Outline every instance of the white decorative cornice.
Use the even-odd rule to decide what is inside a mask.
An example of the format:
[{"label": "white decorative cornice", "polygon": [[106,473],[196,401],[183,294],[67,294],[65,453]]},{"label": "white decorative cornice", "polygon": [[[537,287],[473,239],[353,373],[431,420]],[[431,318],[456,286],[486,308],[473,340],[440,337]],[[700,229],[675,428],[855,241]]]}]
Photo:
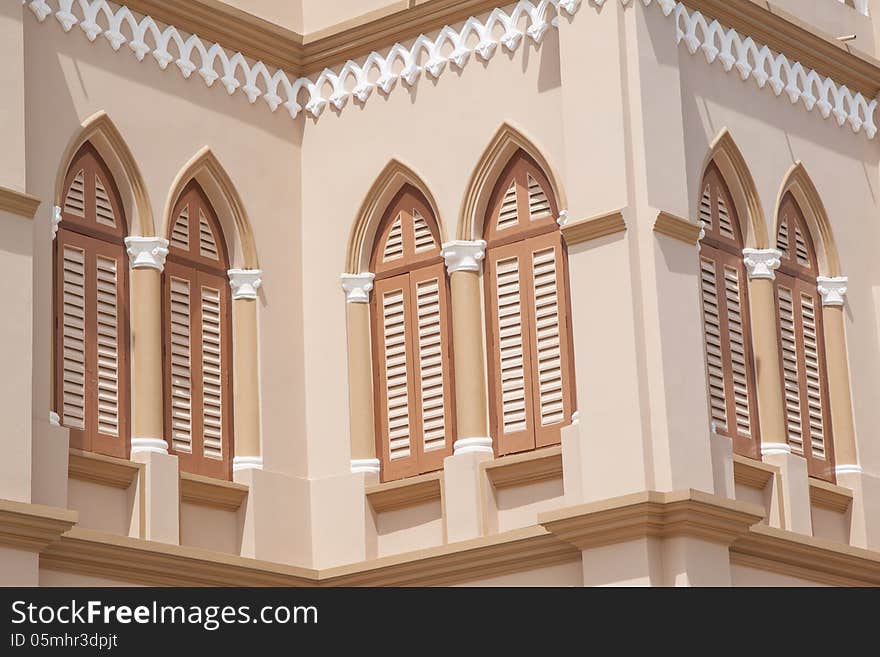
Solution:
[{"label": "white decorative cornice", "polygon": [[233,472],[238,472],[248,470],[263,470],[263,461],[261,456],[235,456],[233,459]]},{"label": "white decorative cornice", "polygon": [[472,453],[479,453],[494,454],[493,447],[493,442],[491,438],[467,438],[456,440],[454,444],[454,455],[458,455]]},{"label": "white decorative cornice", "polygon": [[823,306],[843,306],[845,302],[845,297],[848,285],[848,277],[827,277],[819,276],[817,279],[817,289],[821,296]]},{"label": "white decorative cornice", "polygon": [[168,454],[168,444],[164,439],[158,438],[139,438],[133,437],[131,440],[131,456],[140,453],[149,453]]},{"label": "white decorative cornice", "polygon": [[162,271],[164,267],[165,259],[168,254],[168,240],[160,237],[147,237],[132,236],[124,238],[132,269],[150,268]]},{"label": "white decorative cornice", "polygon": [[445,261],[448,272],[451,274],[458,271],[480,271],[480,262],[484,259],[487,243],[483,240],[467,241],[457,240],[444,243],[442,246],[441,254]]},{"label": "white decorative cornice", "polygon": [[352,459],[350,465],[351,473],[365,473],[378,474],[380,471],[380,463],[378,459],[374,458],[368,459]]},{"label": "white decorative cornice", "polygon": [[761,447],[761,455],[769,455],[790,454],[792,453],[791,448],[787,443],[782,443],[762,442]]},{"label": "white decorative cornice", "polygon": [[373,283],[375,276],[373,273],[366,272],[357,274],[345,273],[340,275],[341,284],[346,296],[347,303],[369,303],[369,294],[373,287]]},{"label": "white decorative cornice", "polygon": [[232,300],[247,299],[256,299],[258,290],[262,283],[262,271],[258,269],[230,269],[227,273],[229,278],[232,295]]},{"label": "white decorative cornice", "polygon": [[760,279],[775,280],[775,270],[780,266],[782,254],[778,249],[762,249],[746,248],[742,250],[744,264],[747,269],[749,279]]},{"label": "white decorative cornice", "polygon": [[[762,89],[769,87],[776,96],[781,96],[784,91],[792,104],[802,102],[807,111],[817,110],[824,119],[832,117],[840,127],[848,123],[854,132],[864,131],[870,140],[878,132],[874,120],[877,99],[867,99],[859,92],[854,94],[844,85],[840,85],[780,53],[774,53],[765,45],[756,42],[749,36],[740,35],[736,30],[722,26],[717,20],[708,19],[698,11],[691,11],[683,4],[674,0],[641,0],[646,6],[655,1],[666,16],[672,15],[676,26],[676,38],[679,43],[684,42],[690,54],[702,53],[708,63],[720,62],[726,72],[736,70],[742,80],[752,79]],[[624,4],[629,4],[630,0],[623,0]]]},{"label": "white decorative cornice", "polygon": [[[361,63],[349,60],[334,70],[327,68],[314,79],[291,76],[281,69],[270,69],[260,61],[252,63],[240,52],[231,53],[218,44],[204,41],[196,35],[187,35],[173,26],[162,27],[150,16],[139,19],[124,5],[114,10],[105,0],[22,0],[42,23],[52,12],[67,33],[77,24],[92,43],[102,34],[116,52],[126,43],[140,62],[149,53],[163,71],[173,62],[185,79],[197,72],[208,87],[219,79],[230,95],[241,90],[252,104],[261,96],[273,112],[282,104],[294,119],[303,109],[296,99],[302,90],[308,95],[305,111],[316,118],[330,104],[340,111],[353,97],[363,104],[376,88],[388,95],[399,79],[408,86],[414,86],[423,71],[436,80],[450,65],[463,70],[472,53],[485,62],[497,53],[499,45],[510,52],[516,50],[527,38],[538,44],[560,14],[570,16],[576,12],[583,0],[520,0],[508,11],[496,7],[483,21],[471,16],[458,31],[447,24],[434,37],[419,35],[409,47],[396,42],[385,54],[374,51]],[[600,7],[607,0],[593,0]],[[328,97],[324,97],[325,87],[331,90]]]},{"label": "white decorative cornice", "polygon": [[51,237],[53,241],[55,239],[62,219],[62,209],[58,206],[52,206],[52,214],[50,218],[50,223]]},{"label": "white decorative cornice", "polygon": [[856,464],[842,464],[835,467],[835,474],[839,476],[842,475],[856,474],[860,474],[864,471],[861,466]]}]

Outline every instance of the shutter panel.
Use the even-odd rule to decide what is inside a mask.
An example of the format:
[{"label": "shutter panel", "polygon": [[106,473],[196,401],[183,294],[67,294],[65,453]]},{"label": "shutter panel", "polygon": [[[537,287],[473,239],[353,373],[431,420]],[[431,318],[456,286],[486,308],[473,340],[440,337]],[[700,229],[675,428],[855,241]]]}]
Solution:
[{"label": "shutter panel", "polygon": [[85,328],[86,324],[85,307],[85,250],[64,244],[60,246],[62,254],[61,267],[61,373],[61,418],[64,426],[82,431],[85,427],[86,399],[85,395],[86,361]]},{"label": "shutter panel", "polygon": [[189,280],[175,276],[169,276],[169,302],[168,315],[169,319],[167,347],[170,361],[170,421],[171,447],[176,453],[192,453],[193,435],[192,325],[191,294],[191,284]]},{"label": "shutter panel", "polygon": [[[727,432],[727,407],[725,391],[724,361],[721,332],[721,312],[718,296],[716,262],[708,257],[701,257],[701,279],[704,334],[709,392],[710,412],[714,430],[723,433]],[[704,253],[708,255],[711,251],[704,249]]]},{"label": "shutter panel", "polygon": [[204,456],[214,459],[223,459],[223,411],[222,388],[224,362],[222,344],[222,336],[221,291],[202,284],[201,291],[202,379],[202,406],[204,438],[203,442]]},{"label": "shutter panel", "polygon": [[712,217],[711,194],[711,188],[709,184],[706,184],[703,191],[701,198],[699,212],[699,220],[705,223],[705,229],[712,230],[713,226]]},{"label": "shutter panel", "polygon": [[781,251],[784,257],[790,257],[789,250],[789,244],[788,223],[787,219],[783,219],[780,221],[777,235],[777,249]]},{"label": "shutter panel", "polygon": [[403,257],[404,250],[403,243],[403,216],[401,212],[397,217],[394,222],[388,235],[383,252],[383,262],[399,259]]},{"label": "shutter panel", "polygon": [[98,255],[96,259],[97,299],[97,379],[98,411],[98,433],[113,437],[119,437],[120,368],[119,363],[120,320],[118,304],[119,286],[117,267],[119,263],[116,259]]},{"label": "shutter panel", "polygon": [[170,239],[171,246],[185,251],[189,251],[189,206],[184,203],[172,229]]},{"label": "shutter panel", "polygon": [[733,399],[735,410],[737,434],[742,436],[751,437],[751,419],[749,393],[749,364],[746,353],[745,330],[743,318],[743,308],[740,289],[741,284],[739,271],[735,268],[730,266],[724,266],[724,278],[726,297],[728,338],[730,347],[731,369],[731,376],[733,388]]},{"label": "shutter panel", "polygon": [[795,223],[795,254],[798,265],[810,268],[811,264],[809,250],[806,241],[800,227]]},{"label": "shutter panel", "polygon": [[65,197],[64,208],[64,212],[80,217],[85,217],[85,171],[80,169],[71,182]]},{"label": "shutter panel", "polygon": [[414,236],[415,252],[418,253],[432,250],[436,248],[436,243],[434,237],[428,224],[424,217],[416,210],[413,212],[414,232]]},{"label": "shutter panel", "polygon": [[809,429],[811,457],[824,460],[826,457],[822,386],[820,355],[816,313],[820,310],[816,299],[812,294],[800,293],[800,307],[803,332],[804,368],[806,392],[807,416]]},{"label": "shutter panel", "polygon": [[95,190],[96,218],[97,222],[104,225],[115,228],[116,226],[116,220],[115,215],[109,194],[102,181],[99,175],[95,174]]},{"label": "shutter panel", "polygon": [[801,422],[801,405],[798,366],[797,331],[793,292],[791,288],[777,283],[777,297],[780,334],[780,346],[782,358],[783,376],[786,417],[787,437],[793,452],[803,455],[803,428]]},{"label": "shutter panel", "polygon": [[717,199],[717,203],[719,222],[719,231],[722,236],[732,240],[737,240],[737,239],[728,209],[723,198],[719,195]]},{"label": "shutter panel", "polygon": [[549,200],[543,189],[539,183],[531,174],[527,174],[528,193],[530,217],[532,221],[545,217],[551,213],[551,208]]},{"label": "shutter panel", "polygon": [[203,211],[199,208],[199,233],[200,255],[215,261],[219,260],[219,254],[216,242],[209,222]]},{"label": "shutter panel", "polygon": [[517,226],[518,222],[517,188],[515,180],[512,180],[509,187],[505,193],[501,206],[497,221],[497,229],[502,230]]}]

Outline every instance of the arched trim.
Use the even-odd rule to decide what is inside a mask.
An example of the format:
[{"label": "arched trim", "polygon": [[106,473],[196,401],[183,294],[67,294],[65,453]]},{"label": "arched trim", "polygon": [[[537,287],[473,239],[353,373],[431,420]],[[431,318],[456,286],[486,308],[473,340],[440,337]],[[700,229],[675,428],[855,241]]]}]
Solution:
[{"label": "arched trim", "polygon": [[774,225],[774,242],[779,226],[779,218],[782,201],[787,193],[791,193],[803,214],[811,235],[819,268],[820,275],[835,277],[841,275],[839,258],[830,223],[825,207],[811,179],[802,163],[798,161],[791,168],[786,175],[777,198]]},{"label": "arched trim", "polygon": [[463,240],[481,239],[483,229],[483,224],[489,202],[494,188],[506,165],[514,155],[520,149],[533,158],[548,179],[558,207],[564,210],[567,206],[567,200],[558,175],[537,146],[520,131],[508,123],[504,123],[495,135],[483,153],[471,176],[461,210],[456,239]]},{"label": "arched trim", "polygon": [[702,168],[700,179],[701,186],[709,163],[715,163],[722,175],[733,200],[740,222],[740,227],[743,232],[743,242],[745,247],[763,249],[768,247],[769,242],[764,214],[755,183],[740,151],[729,132],[725,127],[711,144],[709,153]]},{"label": "arched trim", "polygon": [[79,131],[70,141],[60,162],[55,184],[55,206],[61,206],[63,201],[65,177],[72,160],[86,142],[90,142],[112,173],[123,204],[131,235],[156,236],[155,225],[151,205],[141,173],[129,148],[115,125],[105,111],[100,111],[84,121]]},{"label": "arched trim", "polygon": [[259,269],[255,242],[251,225],[243,203],[230,177],[209,147],[205,146],[182,168],[175,178],[165,205],[161,234],[166,235],[169,229],[173,211],[178,199],[191,180],[197,181],[210,201],[222,227],[231,264],[233,268]]},{"label": "arched trim", "polygon": [[345,271],[351,273],[364,272],[368,270],[375,234],[388,206],[405,185],[410,184],[423,195],[430,207],[439,229],[441,241],[446,241],[446,232],[435,200],[424,181],[410,167],[393,158],[381,172],[366,195],[349,238],[345,267]]}]

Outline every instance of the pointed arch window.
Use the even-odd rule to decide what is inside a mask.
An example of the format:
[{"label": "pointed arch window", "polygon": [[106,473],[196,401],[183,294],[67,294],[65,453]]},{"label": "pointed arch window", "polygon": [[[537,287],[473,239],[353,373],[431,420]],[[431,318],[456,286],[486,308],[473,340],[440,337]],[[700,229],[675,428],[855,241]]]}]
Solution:
[{"label": "pointed arch window", "polygon": [[782,372],[787,440],[792,452],[804,456],[811,476],[833,480],[834,464],[824,337],[821,297],[817,288],[818,265],[813,241],[802,211],[792,193],[787,192],[780,205],[777,233],[777,246],[782,256],[775,283],[778,333]]},{"label": "pointed arch window", "polygon": [[63,185],[62,220],[55,242],[54,274],[55,362],[54,390],[55,406],[63,425],[70,429],[70,446],[126,459],[129,449],[129,378],[128,263],[123,240],[127,229],[123,205],[111,172],[94,147],[87,141],[71,160]]},{"label": "pointed arch window", "polygon": [[702,182],[699,210],[699,216],[704,225],[705,234],[700,243],[701,304],[704,334],[704,344],[711,421],[715,433],[732,438],[735,453],[755,458],[760,456],[760,447],[753,348],[751,338],[747,279],[742,256],[743,240],[740,222],[729,190],[717,166],[713,162],[707,169]]},{"label": "pointed arch window", "polygon": [[169,232],[169,251],[163,275],[164,318],[165,428],[170,453],[178,455],[181,469],[193,473],[223,479],[230,479],[232,462],[231,349],[230,291],[226,276],[229,265],[226,244],[219,221],[203,190],[196,181],[191,181],[184,189],[174,207]]},{"label": "pointed arch window", "polygon": [[548,179],[532,158],[520,150],[507,165],[491,195],[484,227],[487,251],[484,279],[487,314],[487,335],[489,360],[490,424],[498,454],[507,454],[557,444],[561,441],[561,429],[570,423],[574,405],[574,382],[571,343],[567,257],[557,222],[558,208]]},{"label": "pointed arch window", "polygon": [[441,255],[441,242],[436,219],[423,195],[414,186],[406,185],[394,198],[379,225],[372,255],[371,268],[376,277],[371,304],[376,436],[383,482],[441,469],[444,457],[451,455],[454,441],[454,400],[452,377],[452,347],[447,276]]}]

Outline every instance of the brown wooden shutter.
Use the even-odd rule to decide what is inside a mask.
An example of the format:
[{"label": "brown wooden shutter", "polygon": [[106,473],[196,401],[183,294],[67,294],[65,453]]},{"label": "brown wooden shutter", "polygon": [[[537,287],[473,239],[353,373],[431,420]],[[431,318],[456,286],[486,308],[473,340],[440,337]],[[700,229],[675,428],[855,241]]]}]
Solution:
[{"label": "brown wooden shutter", "polygon": [[129,400],[128,261],[122,241],[125,230],[124,213],[117,189],[106,165],[92,146],[87,143],[74,156],[65,179],[62,212],[62,226],[55,240],[55,406],[63,425],[69,428],[72,447],[122,458],[128,457],[130,404]]},{"label": "brown wooden shutter", "polygon": [[448,303],[449,293],[436,222],[426,201],[416,189],[407,185],[392,201],[378,229],[371,264],[377,274],[371,305],[377,450],[380,457],[382,481],[402,478],[442,468],[444,458],[452,453],[454,438],[454,396],[452,386],[452,352]]},{"label": "brown wooden shutter", "polygon": [[787,193],[780,202],[777,248],[783,253],[775,284],[781,367],[781,376],[785,403],[787,440],[793,453],[803,455],[807,462],[810,475],[831,481],[835,481],[832,430],[830,423],[829,398],[825,357],[821,299],[817,287],[818,264],[812,238],[802,212],[791,193]]},{"label": "brown wooden shutter", "polygon": [[717,167],[713,164],[706,169],[699,204],[699,218],[705,225],[705,236],[701,242],[700,259],[700,276],[705,358],[710,417],[714,432],[732,439],[735,452],[753,458],[760,458],[754,359],[751,340],[748,301],[748,284],[742,257],[742,237],[740,224],[728,189]]},{"label": "brown wooden shutter", "polygon": [[555,218],[557,212],[547,179],[528,156],[520,152],[507,166],[496,187],[485,224],[485,231],[489,246],[484,274],[490,365],[491,432],[495,435],[498,454],[518,452],[560,443],[561,428],[569,424],[574,405],[574,388],[565,254]]},{"label": "brown wooden shutter", "polygon": [[169,231],[170,251],[164,272],[165,316],[164,323],[165,345],[166,433],[171,452],[178,455],[182,470],[221,479],[230,479],[233,454],[231,391],[231,323],[230,292],[226,274],[228,264],[225,245],[219,223],[202,189],[194,181],[184,189],[172,215],[176,218]]}]

